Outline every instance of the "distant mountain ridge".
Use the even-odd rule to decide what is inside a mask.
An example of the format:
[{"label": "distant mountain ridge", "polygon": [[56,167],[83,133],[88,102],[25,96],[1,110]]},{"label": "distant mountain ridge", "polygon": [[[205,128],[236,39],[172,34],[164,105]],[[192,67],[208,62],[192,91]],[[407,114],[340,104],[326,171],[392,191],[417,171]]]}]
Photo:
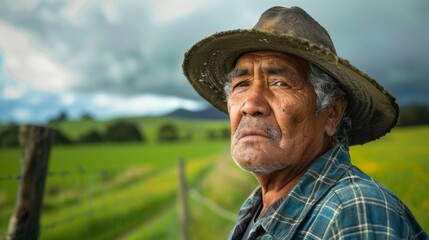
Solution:
[{"label": "distant mountain ridge", "polygon": [[197,111],[192,111],[184,109],[179,109],[171,113],[166,115],[166,116],[171,117],[186,118],[195,119],[216,120],[227,120],[228,118],[227,114],[226,114],[215,108],[210,106],[204,109]]}]

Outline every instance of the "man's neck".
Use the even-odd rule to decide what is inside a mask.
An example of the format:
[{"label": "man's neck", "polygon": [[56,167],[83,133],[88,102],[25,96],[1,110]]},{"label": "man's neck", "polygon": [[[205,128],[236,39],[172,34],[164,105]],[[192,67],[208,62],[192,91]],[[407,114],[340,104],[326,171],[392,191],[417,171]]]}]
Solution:
[{"label": "man's neck", "polygon": [[274,203],[279,200],[288,195],[292,189],[296,186],[303,175],[308,168],[306,168],[298,174],[292,175],[284,172],[288,170],[288,169],[283,170],[269,175],[255,175],[261,187],[262,193],[262,204],[263,202],[262,210],[259,212],[262,214]]},{"label": "man's neck", "polygon": [[260,214],[263,214],[272,204],[281,199],[287,196],[298,183],[310,166],[315,160],[326,152],[334,146],[328,143],[322,149],[319,153],[313,156],[310,161],[303,161],[301,165],[291,166],[267,175],[258,174],[254,174],[258,181],[261,187],[262,193],[262,201],[263,205]]}]

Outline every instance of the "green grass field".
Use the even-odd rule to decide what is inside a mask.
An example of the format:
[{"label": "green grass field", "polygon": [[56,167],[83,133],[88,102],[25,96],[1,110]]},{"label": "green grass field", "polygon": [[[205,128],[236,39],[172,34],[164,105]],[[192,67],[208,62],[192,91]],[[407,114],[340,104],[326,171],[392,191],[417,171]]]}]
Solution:
[{"label": "green grass field", "polygon": [[[190,187],[189,203],[191,216],[190,235],[193,239],[224,239],[234,224],[234,217],[243,201],[257,185],[252,175],[241,171],[232,161],[229,154],[229,143],[225,141],[206,141],[201,138],[188,143],[160,144],[153,141],[143,144],[136,143],[63,146],[56,146],[52,149],[49,170],[53,174],[48,177],[45,190],[40,239],[178,239],[180,226],[178,209],[177,190],[178,181],[177,168],[178,159],[182,158],[186,160],[187,181]],[[361,146],[351,147],[352,162],[397,194],[409,207],[425,230],[429,232],[429,193],[426,189],[429,182],[429,126],[422,127],[399,128],[380,140]],[[0,233],[4,235],[7,229],[8,220],[13,210],[19,180],[0,178]],[[0,149],[0,177],[19,175],[20,150],[15,148],[9,149]],[[226,126],[224,122],[206,123],[187,122],[183,120],[178,124],[188,129]],[[81,131],[90,128],[81,123],[68,123],[61,128],[77,130],[79,124]],[[144,129],[159,123],[141,123]],[[93,125],[99,127],[102,131],[103,125]]]},{"label": "green grass field", "polygon": [[[57,174],[48,177],[47,182],[42,220],[42,239],[77,239],[98,235],[89,232],[101,232],[110,223],[109,231],[99,237],[101,238],[116,236],[142,222],[147,222],[166,205],[174,205],[175,201],[177,176],[176,164],[180,158],[187,159],[188,180],[192,185],[216,161],[212,158],[218,158],[218,152],[226,147],[226,142],[196,142],[192,144],[127,144],[56,147],[52,150],[49,171]],[[11,179],[0,181],[1,193],[2,198],[0,204],[2,210],[0,214],[2,233],[6,228],[8,219],[13,209],[18,181]],[[2,149],[0,156],[2,166],[0,176],[19,175],[19,149]],[[125,220],[119,222],[121,226],[115,228],[122,216]],[[67,233],[67,229],[74,229],[71,233]]]}]

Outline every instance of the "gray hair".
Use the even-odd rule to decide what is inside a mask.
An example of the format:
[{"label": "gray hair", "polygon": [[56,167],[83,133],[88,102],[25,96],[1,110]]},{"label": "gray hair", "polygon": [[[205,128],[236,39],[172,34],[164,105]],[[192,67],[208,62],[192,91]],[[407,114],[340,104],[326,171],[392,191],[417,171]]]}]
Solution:
[{"label": "gray hair", "polygon": [[[309,81],[312,85],[316,94],[316,116],[322,112],[329,106],[333,104],[337,99],[341,98],[346,99],[346,94],[341,88],[339,84],[335,81],[333,77],[328,74],[315,65],[310,63],[309,64]],[[338,126],[334,135],[334,139],[339,143],[349,145],[349,132],[351,128],[352,123],[347,111],[346,110]]]},{"label": "gray hair", "polygon": [[[338,98],[342,98],[346,99],[346,94],[341,88],[339,84],[335,81],[333,77],[326,73],[318,67],[312,63],[308,63],[309,65],[309,83],[313,86],[316,96],[316,116],[323,112],[326,108],[334,103]],[[334,135],[334,140],[338,143],[349,145],[349,132],[351,128],[352,124],[351,119],[346,111],[343,116],[338,126]],[[228,99],[232,91],[231,86],[232,82],[231,73],[226,76],[228,81],[224,85],[225,98]]]}]

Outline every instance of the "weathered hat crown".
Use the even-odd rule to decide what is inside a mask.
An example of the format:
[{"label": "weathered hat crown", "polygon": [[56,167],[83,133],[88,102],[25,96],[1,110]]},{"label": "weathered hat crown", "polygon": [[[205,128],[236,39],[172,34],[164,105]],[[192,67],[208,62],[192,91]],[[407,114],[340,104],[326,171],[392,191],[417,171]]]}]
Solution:
[{"label": "weathered hat crown", "polygon": [[336,51],[332,41],[326,29],[322,26],[303,10],[297,7],[286,8],[282,7],[272,7],[262,14],[257,24],[252,29],[263,32],[271,32],[279,34],[295,34],[298,38],[306,39],[314,44],[318,44],[330,50],[334,53],[336,53]]}]

